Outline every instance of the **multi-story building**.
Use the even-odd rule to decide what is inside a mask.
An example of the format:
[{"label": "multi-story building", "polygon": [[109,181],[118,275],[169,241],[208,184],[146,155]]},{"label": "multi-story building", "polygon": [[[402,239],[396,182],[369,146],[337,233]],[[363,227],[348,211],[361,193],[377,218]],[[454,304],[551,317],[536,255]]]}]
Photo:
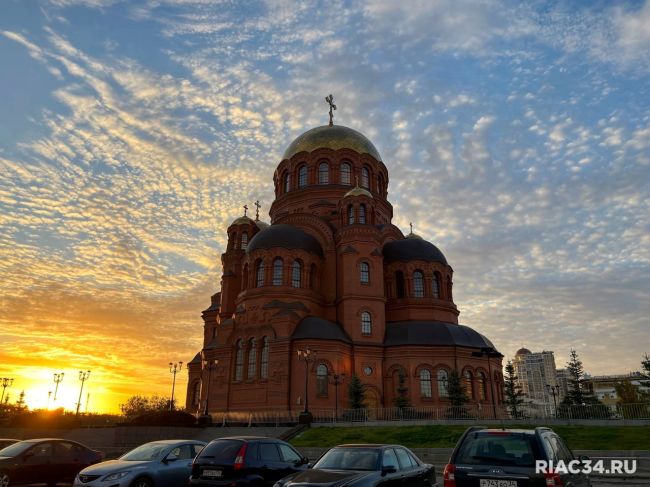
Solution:
[{"label": "multi-story building", "polygon": [[[535,404],[549,406],[553,404],[553,398],[552,391],[546,385],[559,386],[556,370],[553,351],[545,351],[534,353],[526,348],[522,348],[516,352],[513,362],[519,386],[527,399]],[[557,404],[562,400],[557,391],[556,400]]]},{"label": "multi-story building", "polygon": [[619,398],[615,388],[616,384],[628,381],[641,392],[650,392],[650,388],[643,385],[644,376],[639,372],[631,372],[633,373],[614,375],[590,376],[585,378],[584,385],[601,403],[605,404],[611,408],[615,407],[619,400]]}]

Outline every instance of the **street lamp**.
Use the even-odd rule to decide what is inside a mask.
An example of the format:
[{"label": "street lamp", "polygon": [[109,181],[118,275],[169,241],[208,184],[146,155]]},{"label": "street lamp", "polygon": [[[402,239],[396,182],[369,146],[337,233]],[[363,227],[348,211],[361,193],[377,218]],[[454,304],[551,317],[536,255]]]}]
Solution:
[{"label": "street lamp", "polygon": [[88,380],[91,371],[89,370],[86,371],[79,371],[79,379],[81,382],[80,392],[76,409],[76,416],[78,416],[81,403],[83,388],[85,381]]},{"label": "street lamp", "polygon": [[169,365],[170,371],[173,375],[172,391],[171,395],[170,406],[170,411],[173,411],[174,407],[174,401],[175,383],[176,375],[182,368],[182,366],[183,362],[181,361],[177,363],[174,363],[170,362]]},{"label": "street lamp", "polygon": [[54,396],[53,400],[56,402],[59,383],[63,381],[64,373],[62,372],[60,373],[54,373],[54,379],[55,387]]},{"label": "street lamp", "polygon": [[557,419],[557,408],[556,397],[556,393],[559,393],[559,386],[555,385],[546,384],[546,387],[548,392],[552,392],[554,404],[554,415]]},{"label": "street lamp", "polygon": [[3,378],[1,379],[2,389],[2,394],[0,397],[0,406],[2,406],[3,401],[6,388],[11,386],[13,383],[14,378]]},{"label": "street lamp", "polygon": [[210,394],[211,374],[213,369],[218,365],[219,361],[218,359],[205,359],[205,354],[202,360],[203,371],[207,368],[208,372],[208,378],[206,390],[206,397],[204,411],[203,416],[207,418],[209,415],[209,400]]},{"label": "street lamp", "polygon": [[345,377],[345,373],[338,374],[333,372],[330,376],[330,383],[335,386],[335,421],[339,420],[338,419],[338,407],[339,403],[338,398],[338,386],[344,383]]},{"label": "street lamp", "polygon": [[504,356],[492,347],[483,347],[478,351],[472,352],[472,357],[481,357],[486,356],[488,363],[488,380],[490,387],[494,419],[497,419],[496,400],[492,374],[491,367],[490,358],[500,358]]},{"label": "street lamp", "polygon": [[298,359],[305,361],[305,402],[304,409],[299,418],[300,422],[305,423],[311,423],[311,415],[308,408],[308,386],[309,368],[309,364],[316,360],[316,352],[308,348],[304,349],[298,349],[297,351]]}]

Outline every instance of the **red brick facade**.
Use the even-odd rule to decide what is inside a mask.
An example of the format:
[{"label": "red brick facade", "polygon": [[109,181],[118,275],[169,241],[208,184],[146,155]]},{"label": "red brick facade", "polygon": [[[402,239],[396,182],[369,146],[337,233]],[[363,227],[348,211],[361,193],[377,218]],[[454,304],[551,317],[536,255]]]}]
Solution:
[{"label": "red brick facade", "polygon": [[[335,394],[330,376],[345,373],[345,382],[339,389],[339,408],[347,408],[347,385],[352,374],[357,374],[365,385],[367,407],[391,407],[394,403],[400,369],[405,376],[407,394],[413,407],[446,404],[444,375],[455,369],[461,374],[471,373],[471,403],[501,403],[502,390],[501,357],[496,357],[491,342],[472,329],[458,324],[458,311],[452,297],[453,270],[437,247],[410,233],[407,237],[392,223],[393,209],[387,198],[389,172],[372,145],[363,135],[341,126],[313,128],[292,144],[274,173],[275,199],[270,209],[271,225],[242,216],[228,227],[228,248],[222,256],[223,272],[220,292],[213,296],[211,306],[204,311],[204,347],[190,364],[186,409],[192,412],[204,410],[209,376],[209,411],[303,410],[304,404],[305,366],[296,351],[307,348],[315,352],[316,360],[309,364],[309,409],[334,409]],[[219,362],[211,372],[203,365],[201,358]],[[299,153],[289,150],[298,145]]]}]

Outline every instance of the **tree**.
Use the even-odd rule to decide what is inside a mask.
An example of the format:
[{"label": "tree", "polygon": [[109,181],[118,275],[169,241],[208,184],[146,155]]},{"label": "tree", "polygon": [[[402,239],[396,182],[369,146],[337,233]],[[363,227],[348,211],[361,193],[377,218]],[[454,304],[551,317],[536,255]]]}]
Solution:
[{"label": "tree", "polygon": [[570,404],[581,405],[585,402],[584,399],[585,394],[583,390],[584,386],[584,372],[582,363],[579,359],[577,353],[574,349],[570,349],[570,359],[567,363],[567,370],[569,377],[569,383],[570,385],[567,396],[569,399]]},{"label": "tree", "polygon": [[397,391],[398,395],[394,400],[394,405],[401,409],[406,408],[411,406],[410,400],[408,396],[408,388],[406,385],[406,373],[404,369],[400,368],[398,372],[398,384]]},{"label": "tree", "polygon": [[456,370],[452,370],[449,374],[448,381],[448,395],[451,406],[447,409],[447,417],[451,419],[458,419],[469,418],[470,416],[469,412],[465,406],[468,401],[460,376]]},{"label": "tree", "polygon": [[[642,361],[642,375],[644,376],[644,380],[640,381],[640,385],[646,388],[650,388],[650,358],[646,352]],[[650,392],[644,391],[639,391],[640,395],[640,399],[641,399],[645,402],[650,402]]]},{"label": "tree", "polygon": [[23,389],[19,395],[19,397],[16,403],[16,410],[19,412],[24,410],[28,408],[27,407],[25,401],[25,392]]},{"label": "tree", "polygon": [[122,413],[125,417],[131,419],[146,413],[169,410],[170,399],[166,397],[156,395],[150,396],[135,395],[130,397],[129,397],[125,403],[120,405]]},{"label": "tree", "polygon": [[584,371],[582,363],[574,349],[570,349],[570,357],[567,366],[569,388],[568,392],[558,408],[558,417],[578,419],[587,419],[591,418],[606,419],[611,416],[611,412],[609,408],[598,400],[587,388],[585,384]]},{"label": "tree", "polygon": [[512,418],[516,419],[521,417],[522,413],[521,407],[524,403],[524,394],[518,384],[518,378],[515,374],[515,367],[509,359],[505,368],[506,375],[504,381],[504,386],[505,402]]},{"label": "tree", "polygon": [[348,394],[349,396],[349,405],[351,409],[365,409],[366,407],[364,402],[365,396],[363,385],[357,374],[353,374],[349,386]]}]

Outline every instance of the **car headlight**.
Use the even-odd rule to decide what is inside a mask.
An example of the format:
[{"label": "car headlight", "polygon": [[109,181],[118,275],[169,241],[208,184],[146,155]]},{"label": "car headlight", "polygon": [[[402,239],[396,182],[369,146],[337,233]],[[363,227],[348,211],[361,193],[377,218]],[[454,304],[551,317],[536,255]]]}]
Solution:
[{"label": "car headlight", "polygon": [[107,476],[102,479],[102,481],[112,481],[121,479],[127,476],[130,472],[131,471],[123,471],[115,473],[114,473]]}]

